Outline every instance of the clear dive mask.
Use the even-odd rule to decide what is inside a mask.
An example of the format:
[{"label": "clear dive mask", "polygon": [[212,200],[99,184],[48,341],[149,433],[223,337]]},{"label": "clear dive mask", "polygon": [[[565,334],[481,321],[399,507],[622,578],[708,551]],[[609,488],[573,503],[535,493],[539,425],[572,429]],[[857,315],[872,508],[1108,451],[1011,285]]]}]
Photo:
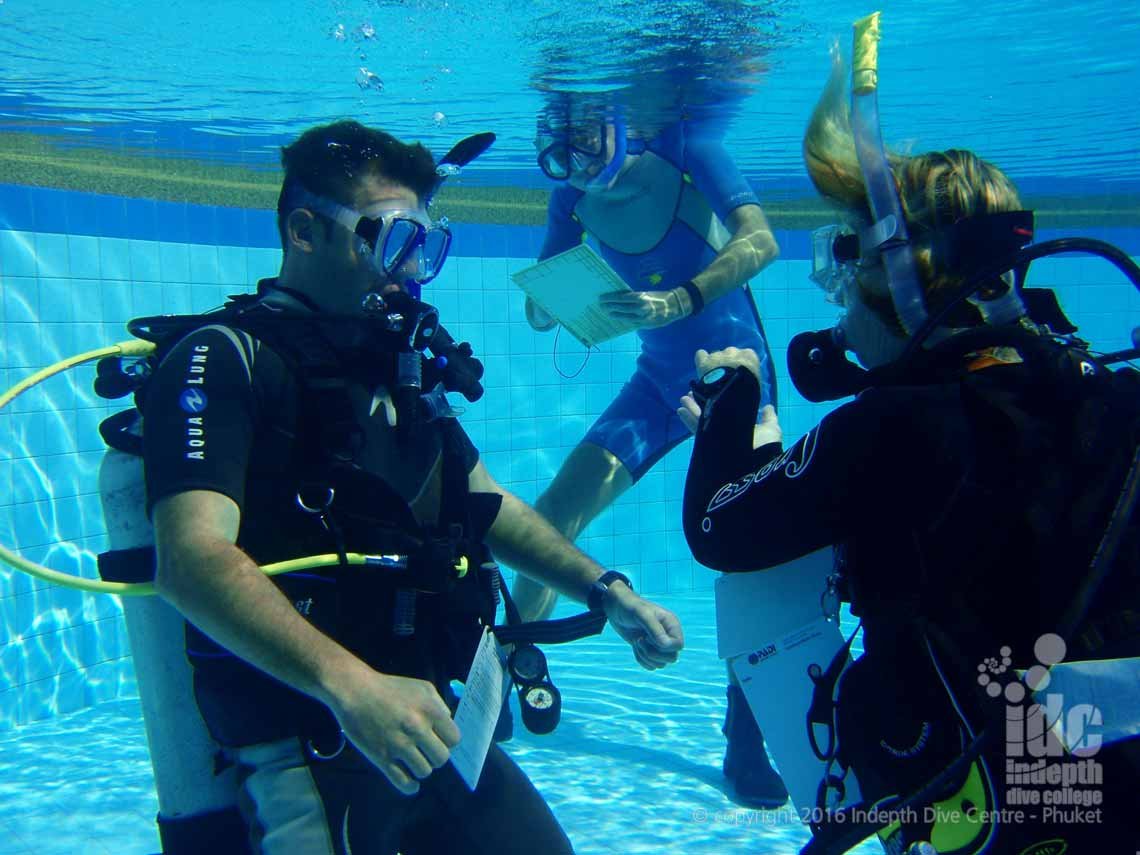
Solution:
[{"label": "clear dive mask", "polygon": [[342,225],[355,235],[357,252],[368,261],[377,274],[406,288],[413,297],[419,299],[422,286],[438,276],[450,250],[452,235],[446,217],[435,223],[423,209],[395,208],[383,211],[377,216],[370,217],[330,199],[312,193],[295,183],[288,194],[292,205],[308,208]]},{"label": "clear dive mask", "polygon": [[536,147],[539,151],[537,160],[541,170],[550,180],[561,181],[568,180],[572,174],[588,170],[592,166],[605,167],[606,123],[600,122],[587,129],[571,132],[568,128],[560,131],[547,130],[539,134],[536,140]]},{"label": "clear dive mask", "polygon": [[841,225],[835,224],[816,229],[812,233],[812,270],[808,278],[824,291],[827,301],[840,306],[845,306],[845,292],[854,282],[859,260],[859,239],[851,229]]},{"label": "clear dive mask", "polygon": [[[626,126],[620,118],[614,117],[580,129],[571,130],[569,123],[560,130],[545,129],[536,139],[539,167],[548,178],[558,181],[579,180],[582,188],[605,189],[614,181],[625,162],[627,154],[636,155],[645,152],[645,141],[628,138]],[[608,143],[611,131],[613,138],[612,146]]]}]

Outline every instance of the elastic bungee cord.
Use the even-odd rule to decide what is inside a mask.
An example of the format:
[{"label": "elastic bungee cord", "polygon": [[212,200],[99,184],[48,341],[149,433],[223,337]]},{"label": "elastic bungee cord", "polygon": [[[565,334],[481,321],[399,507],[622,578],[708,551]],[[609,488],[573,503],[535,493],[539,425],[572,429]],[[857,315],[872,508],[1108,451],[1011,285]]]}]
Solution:
[{"label": "elastic bungee cord", "polygon": [[[111,594],[123,596],[143,596],[157,594],[152,582],[127,583],[97,580],[57,571],[24,558],[0,543],[0,561],[19,571],[47,582],[92,593]],[[20,395],[44,381],[71,368],[106,357],[143,358],[155,350],[154,343],[137,339],[133,339],[71,356],[32,374],[0,395],[0,411]],[[323,554],[273,563],[260,567],[267,576],[345,564],[337,554]],[[392,557],[348,552],[345,557],[348,565],[388,565]]]}]

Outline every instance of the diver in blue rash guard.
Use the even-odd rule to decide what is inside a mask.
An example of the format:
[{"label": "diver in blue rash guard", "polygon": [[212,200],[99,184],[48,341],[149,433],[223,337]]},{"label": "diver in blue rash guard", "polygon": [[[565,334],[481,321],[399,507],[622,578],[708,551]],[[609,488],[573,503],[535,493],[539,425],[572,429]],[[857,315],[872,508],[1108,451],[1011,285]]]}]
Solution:
[{"label": "diver in blue rash guard", "polygon": [[[619,116],[572,119],[568,111],[545,119],[537,141],[539,166],[550,179],[564,182],[553,191],[548,208],[548,226],[540,261],[577,246],[588,236],[633,292],[603,296],[601,303],[614,317],[635,321],[642,348],[634,374],[567,459],[535,507],[573,541],[590,522],[689,434],[675,413],[675,403],[693,378],[691,355],[696,348],[748,347],[760,354],[764,404],[776,404],[775,375],[761,324],[747,282],[778,257],[778,248],[756,196],[716,136],[689,121],[675,122],[646,142],[629,132]],[[736,685],[728,687],[727,750],[724,767],[738,801],[753,806],[775,806],[787,800],[785,786],[769,765],[762,737]],[[521,575],[512,590],[525,620],[547,617],[554,608],[557,593]],[[557,323],[528,298],[525,311],[532,328],[551,330]]]}]

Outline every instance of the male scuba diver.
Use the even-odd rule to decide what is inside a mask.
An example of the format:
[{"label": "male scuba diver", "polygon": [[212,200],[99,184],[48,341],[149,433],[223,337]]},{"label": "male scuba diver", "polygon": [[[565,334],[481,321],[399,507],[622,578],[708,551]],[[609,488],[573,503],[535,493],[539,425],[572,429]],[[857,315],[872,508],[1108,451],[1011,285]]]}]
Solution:
[{"label": "male scuba diver", "polygon": [[[155,528],[155,587],[187,619],[185,652],[193,667],[194,701],[225,765],[235,764],[249,849],[261,853],[436,852],[571,852],[571,844],[541,796],[497,745],[490,748],[476,785],[466,786],[449,760],[462,735],[452,718],[452,680],[463,681],[496,612],[499,576],[491,552],[608,618],[647,670],[673,662],[684,641],[675,615],[635,595],[625,577],[601,568],[490,476],[447,401],[447,390],[477,397],[482,369],[468,347],[451,341],[420,292],[447,260],[451,230],[428,215],[428,203],[445,173],[425,149],[349,120],[310,129],[283,150],[284,181],[277,207],[284,254],[281,273],[226,309],[204,317],[144,319],[132,328],[160,344],[152,372],[135,391],[142,418],[147,512]],[[171,835],[170,854],[221,848],[191,827]],[[325,554],[335,561],[270,578],[258,566]],[[547,700],[552,687],[534,661],[510,669]],[[105,432],[113,445],[130,446],[131,428],[111,423]]]},{"label": "male scuba diver", "polygon": [[[875,833],[889,852],[1034,855],[1135,850],[1140,844],[1136,819],[1140,718],[1140,374],[1107,366],[1140,355],[1138,348],[1096,358],[1048,292],[1023,287],[1031,261],[1057,252],[1087,251],[1111,261],[1140,289],[1140,269],[1117,248],[1089,239],[1066,239],[1033,246],[1033,221],[1006,175],[968,151],[956,150],[888,159],[876,118],[878,14],[857,23],[849,118],[840,63],[804,134],[805,161],[818,191],[841,211],[846,223],[816,232],[813,278],[846,312],[836,329],[798,335],[789,346],[789,367],[801,393],[815,401],[856,395],[785,451],[773,411],[754,426],[760,399],[756,356],[746,351],[697,352],[698,382],[680,412],[697,434],[683,503],[686,536],[699,562],[725,572],[763,570],[834,543],[835,567],[819,602],[833,616],[842,598],[861,621],[865,653],[845,669],[849,649],[806,669],[816,688],[806,724],[814,752],[831,767],[809,812],[814,837],[803,853],[841,853]],[[835,810],[850,782],[853,775],[863,802]],[[863,367],[846,361],[851,349]]]},{"label": "male scuba diver", "polygon": [[[601,307],[615,318],[633,323],[642,347],[634,374],[573,449],[535,507],[572,541],[601,513],[690,435],[675,414],[675,402],[693,378],[691,355],[696,348],[749,347],[761,354],[764,403],[776,403],[775,376],[762,326],[747,282],[777,258],[779,251],[757,197],[717,137],[696,122],[676,121],[649,139],[642,139],[614,108],[601,114],[571,104],[567,95],[542,117],[536,142],[539,166],[546,176],[559,183],[549,198],[547,232],[538,260],[542,261],[579,245],[587,236],[597,243],[601,256],[633,290],[602,296]],[[775,807],[787,801],[787,789],[769,762],[762,735],[730,673],[724,729],[727,743],[723,766],[733,800],[754,807]],[[512,592],[525,619],[547,617],[555,606],[558,592],[520,575]],[[528,297],[525,311],[533,329],[552,330],[557,323]]]}]

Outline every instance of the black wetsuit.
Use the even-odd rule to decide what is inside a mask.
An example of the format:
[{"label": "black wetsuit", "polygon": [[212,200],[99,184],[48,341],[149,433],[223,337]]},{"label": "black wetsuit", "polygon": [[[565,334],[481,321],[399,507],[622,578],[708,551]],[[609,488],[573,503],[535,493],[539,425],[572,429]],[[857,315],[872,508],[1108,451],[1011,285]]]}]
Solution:
[{"label": "black wetsuit", "polygon": [[[462,479],[464,503],[466,478],[478,461],[478,453],[454,418],[421,424],[410,443],[399,443],[371,389],[350,381],[343,400],[359,430],[343,438],[354,459],[329,480],[314,483],[306,502],[320,505],[326,485],[336,485],[331,527],[298,506],[296,496],[313,456],[300,447],[314,438],[301,423],[313,404],[279,354],[244,333],[217,326],[198,329],[175,346],[157,369],[146,390],[144,440],[148,514],[160,499],[186,490],[210,490],[229,496],[243,512],[237,544],[260,564],[337,551],[395,553],[390,534],[376,534],[380,521],[435,523],[448,500],[447,477]],[[317,761],[300,747],[310,742],[326,753],[336,744],[340,731],[328,709],[226,652],[190,625],[186,650],[195,670],[195,693],[204,719],[217,740],[234,751],[245,781],[245,813],[259,852],[345,852],[348,846],[369,853],[484,852],[572,851],[567,838],[543,800],[524,775],[497,746],[492,746],[476,793],[469,793],[450,764],[432,773],[414,798],[402,796],[351,746],[333,761]],[[303,616],[380,671],[430,680],[451,703],[450,680],[464,677],[469,660],[473,606],[465,612],[464,587],[458,595],[418,597],[415,630],[410,637],[393,632],[394,589],[382,579],[383,570],[352,567],[273,577]],[[274,777],[285,766],[290,775]]]},{"label": "black wetsuit", "polygon": [[[854,730],[867,729],[873,742],[889,728],[907,727],[887,720],[898,710],[913,712],[912,721],[935,720],[946,699],[922,647],[924,621],[932,622],[953,640],[960,671],[953,677],[963,704],[985,721],[984,701],[975,682],[979,664],[1009,645],[1015,669],[1034,665],[1034,640],[1054,631],[1088,566],[1125,472],[1118,464],[1098,473],[1075,470],[1067,454],[1074,439],[1071,403],[1060,402],[1057,390],[1017,363],[994,365],[921,385],[872,388],[837,409],[786,451],[777,442],[752,449],[752,430],[759,401],[759,386],[749,372],[737,369],[707,407],[698,431],[684,496],[684,530],[697,561],[714,569],[729,572],[761,571],[833,543],[853,612],[863,619],[865,651],[879,672],[900,677],[862,683],[872,688],[850,712]],[[1075,844],[1068,851],[1134,851],[1122,842],[1137,834],[1133,815],[1140,775],[1119,756],[1136,739],[1101,750],[1095,759],[1103,763],[1105,807],[1113,814],[1098,825],[1045,825],[1020,837],[1000,838],[992,852],[1014,852],[1051,834]],[[1093,606],[1091,617],[1109,617],[1140,600],[1134,535]],[[1070,652],[1069,660],[1139,655],[1138,637],[1117,637],[1107,646]],[[909,779],[917,785],[957,755],[955,732],[939,748],[933,736],[927,766]],[[1070,510],[1092,483],[1096,496],[1074,531]],[[862,789],[890,788],[899,793],[899,781],[879,780]],[[845,681],[840,683],[839,708],[843,713]],[[1122,849],[1100,849],[1105,840]]]}]

